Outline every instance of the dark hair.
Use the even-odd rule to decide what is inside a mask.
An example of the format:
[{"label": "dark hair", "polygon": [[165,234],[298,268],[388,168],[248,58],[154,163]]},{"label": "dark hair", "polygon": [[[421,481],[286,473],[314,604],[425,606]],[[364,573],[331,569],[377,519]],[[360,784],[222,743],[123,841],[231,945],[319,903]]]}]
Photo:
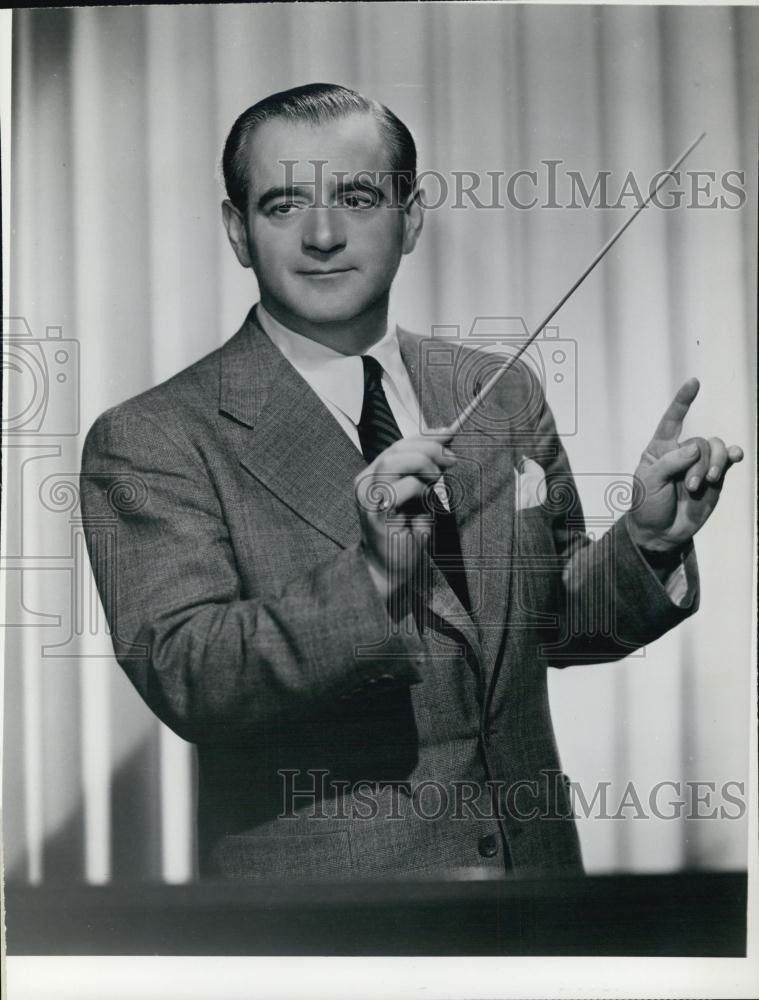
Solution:
[{"label": "dark hair", "polygon": [[353,113],[372,113],[376,119],[391,154],[391,167],[397,180],[397,194],[403,201],[411,191],[416,175],[416,147],[413,137],[404,123],[385,106],[350,89],[336,84],[312,83],[270,95],[247,109],[236,120],[226,140],[222,162],[224,180],[229,199],[241,212],[247,209],[248,167],[247,151],[250,137],[257,127],[268,120],[275,119],[322,124]]}]

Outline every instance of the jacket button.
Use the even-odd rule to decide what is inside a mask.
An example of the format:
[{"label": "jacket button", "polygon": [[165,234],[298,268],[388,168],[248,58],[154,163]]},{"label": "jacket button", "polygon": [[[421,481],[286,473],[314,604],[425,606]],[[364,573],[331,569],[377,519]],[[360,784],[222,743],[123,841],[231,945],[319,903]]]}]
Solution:
[{"label": "jacket button", "polygon": [[498,843],[494,834],[487,834],[480,837],[478,844],[478,851],[481,856],[487,858],[494,857],[498,852]]}]

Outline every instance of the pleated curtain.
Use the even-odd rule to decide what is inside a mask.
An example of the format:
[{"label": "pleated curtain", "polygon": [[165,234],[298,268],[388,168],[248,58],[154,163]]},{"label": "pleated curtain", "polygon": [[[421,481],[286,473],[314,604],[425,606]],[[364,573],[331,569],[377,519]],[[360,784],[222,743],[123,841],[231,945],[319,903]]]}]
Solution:
[{"label": "pleated curtain", "polygon": [[[417,138],[428,201],[435,202],[440,180],[537,170],[543,203],[550,168],[565,183],[573,170],[589,185],[599,171],[609,171],[611,190],[632,170],[643,188],[703,129],[709,134],[686,165],[693,171],[744,171],[746,204],[738,209],[647,210],[555,320],[555,341],[537,348],[552,405],[565,416],[565,439],[592,530],[601,533],[619,513],[608,498],[628,479],[670,397],[689,374],[703,382],[685,433],[719,435],[753,452],[753,372],[756,293],[756,171],[759,21],[751,8],[718,8],[319,3],[20,10],[14,14],[11,287],[7,311],[55,372],[58,340],[66,356],[66,390],[34,433],[7,435],[4,809],[5,867],[8,880],[34,883],[187,880],[194,876],[193,749],[156,721],[116,665],[84,552],[75,485],[84,434],[100,411],[168,377],[222,343],[234,332],[257,295],[253,277],[237,265],[221,227],[219,161],[225,135],[239,111],[271,92],[313,80],[338,81],[379,99],[405,120]],[[749,763],[753,471],[748,463],[733,472],[716,515],[697,541],[702,583],[702,610],[679,629],[621,663],[551,671],[550,697],[564,768],[589,796],[605,782],[612,814],[631,781],[644,802],[658,782],[706,781],[746,783]],[[537,322],[633,207],[453,207],[452,198],[428,212],[420,246],[403,264],[393,293],[392,316],[422,334],[445,325],[467,334],[478,316]],[[746,819],[638,819],[630,807],[618,818],[579,819],[586,866],[592,872],[744,867],[746,856]],[[21,406],[22,381],[9,381],[9,409]]]}]

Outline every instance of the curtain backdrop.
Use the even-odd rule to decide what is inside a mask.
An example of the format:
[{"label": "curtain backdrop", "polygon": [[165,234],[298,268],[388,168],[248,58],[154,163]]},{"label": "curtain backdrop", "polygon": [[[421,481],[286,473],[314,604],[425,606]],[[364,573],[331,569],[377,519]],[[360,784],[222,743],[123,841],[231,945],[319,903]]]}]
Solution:
[{"label": "curtain backdrop", "polygon": [[[226,133],[238,112],[268,93],[313,80],[339,81],[380,99],[408,123],[418,140],[421,167],[451,179],[454,171],[539,171],[541,200],[549,199],[546,160],[580,173],[589,188],[597,170],[611,171],[611,190],[632,170],[643,188],[703,129],[709,134],[686,165],[693,171],[744,171],[748,203],[741,209],[648,210],[555,320],[562,345],[537,350],[549,372],[548,399],[565,416],[565,441],[593,531],[610,524],[609,487],[631,473],[674,389],[692,373],[703,382],[685,433],[719,435],[753,453],[753,389],[756,271],[757,11],[743,8],[541,7],[377,3],[86,8],[18,11],[14,16],[11,324],[7,493],[4,808],[5,864],[8,879],[35,883],[193,877],[193,750],[156,722],[116,666],[86,560],[77,509],[76,476],[84,434],[100,411],[166,378],[222,343],[234,332],[257,295],[252,276],[237,265],[221,228],[218,160]],[[691,621],[625,662],[551,672],[550,696],[564,769],[587,793],[607,781],[612,814],[631,780],[642,798],[660,781],[746,782],[749,764],[753,474],[750,460],[732,473],[718,512],[698,540],[703,607]],[[469,330],[476,316],[520,317],[534,323],[569,285],[633,205],[617,208],[454,208],[449,204],[428,212],[422,242],[396,279],[393,316],[419,333],[441,324]],[[586,866],[592,872],[743,867],[746,855],[745,820],[636,819],[633,805],[618,819],[580,819]],[[434,203],[439,184],[431,174],[424,187]],[[522,184],[514,189],[524,202],[533,193]],[[552,378],[561,355],[563,382]]]}]

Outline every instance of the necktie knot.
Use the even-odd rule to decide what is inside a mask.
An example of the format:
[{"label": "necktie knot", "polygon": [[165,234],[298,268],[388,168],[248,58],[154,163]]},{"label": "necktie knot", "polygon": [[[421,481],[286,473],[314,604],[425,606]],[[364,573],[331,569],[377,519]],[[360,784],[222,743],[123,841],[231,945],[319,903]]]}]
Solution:
[{"label": "necktie knot", "polygon": [[383,370],[382,366],[374,357],[367,355],[363,355],[362,360],[364,372],[364,378],[365,392],[367,389],[376,390],[377,385],[381,386],[381,382]]}]

